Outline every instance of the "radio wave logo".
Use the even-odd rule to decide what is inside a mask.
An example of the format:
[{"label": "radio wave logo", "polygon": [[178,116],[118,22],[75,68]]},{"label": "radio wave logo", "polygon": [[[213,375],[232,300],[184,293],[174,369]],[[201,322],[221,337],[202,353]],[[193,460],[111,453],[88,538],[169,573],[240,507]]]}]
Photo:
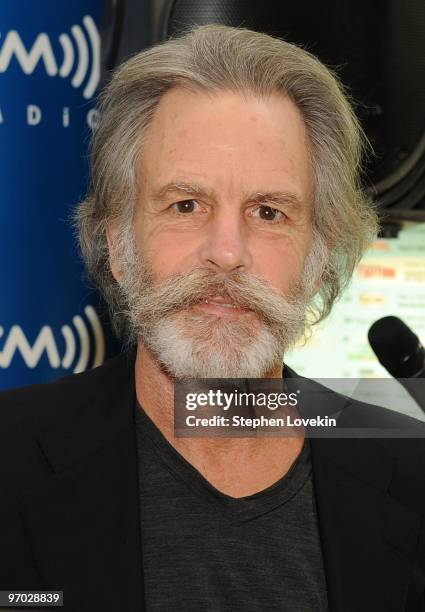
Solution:
[{"label": "radio wave logo", "polygon": [[48,34],[44,32],[38,34],[31,48],[27,50],[17,30],[11,30],[6,34],[3,44],[0,49],[0,73],[6,72],[13,57],[15,57],[23,72],[28,75],[32,74],[39,62],[43,62],[47,74],[52,77],[59,76],[63,78],[70,77],[72,87],[77,88],[82,86],[84,80],[88,77],[83,92],[83,97],[87,99],[91,98],[95,92],[100,79],[100,36],[94,20],[90,15],[85,15],[82,20],[84,28],[79,25],[72,25],[70,34],[60,34],[58,38],[62,51],[59,63],[55,57],[52,44]]},{"label": "radio wave logo", "polygon": [[[61,357],[53,330],[50,326],[43,326],[33,344],[31,346],[21,326],[16,325],[12,326],[3,344],[3,348],[0,352],[0,368],[8,368],[18,351],[28,368],[35,368],[45,353],[46,354],[51,367],[56,369],[60,367],[78,373],[84,371],[89,368],[90,352],[93,356],[91,367],[95,367],[103,363],[105,355],[105,342],[101,323],[94,308],[88,304],[84,310],[88,324],[80,315],[75,315],[72,320],[74,329],[69,325],[62,325],[61,332],[64,342],[65,349]],[[93,351],[90,350],[90,328],[94,342]],[[0,325],[0,339],[4,334],[4,330]]]}]

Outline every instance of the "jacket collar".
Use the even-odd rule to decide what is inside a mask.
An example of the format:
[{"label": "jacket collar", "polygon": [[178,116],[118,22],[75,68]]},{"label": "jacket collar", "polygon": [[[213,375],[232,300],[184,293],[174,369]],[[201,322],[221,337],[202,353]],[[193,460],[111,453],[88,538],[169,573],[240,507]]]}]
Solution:
[{"label": "jacket collar", "polygon": [[[134,423],[134,357],[125,354],[87,375],[64,400],[69,409],[60,428],[55,424],[40,434],[39,444],[52,469],[51,482],[22,500],[22,514],[38,568],[47,585],[61,586],[71,610],[91,610],[96,595],[98,607],[107,610],[144,610],[136,438]],[[420,522],[418,514],[390,496],[388,491],[397,459],[385,454],[375,440],[347,439],[310,439],[318,515],[331,612],[374,612],[381,610],[401,611],[412,569],[411,556],[416,544]],[[337,399],[334,409],[342,409],[341,400]]]}]

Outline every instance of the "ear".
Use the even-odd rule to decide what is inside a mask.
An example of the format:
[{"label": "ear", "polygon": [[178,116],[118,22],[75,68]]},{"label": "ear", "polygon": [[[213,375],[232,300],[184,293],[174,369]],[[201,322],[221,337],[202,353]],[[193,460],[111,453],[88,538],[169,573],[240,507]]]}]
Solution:
[{"label": "ear", "polygon": [[119,225],[117,221],[108,223],[106,230],[106,236],[108,245],[109,255],[109,262],[111,271],[113,276],[118,283],[120,283],[122,279],[123,275],[122,271],[121,266],[117,259],[115,246],[119,230]]}]

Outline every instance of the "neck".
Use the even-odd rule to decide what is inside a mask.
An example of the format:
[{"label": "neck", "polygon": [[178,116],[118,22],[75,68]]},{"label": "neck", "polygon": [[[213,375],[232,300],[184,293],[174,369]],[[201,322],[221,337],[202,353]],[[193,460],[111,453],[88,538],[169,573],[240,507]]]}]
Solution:
[{"label": "neck", "polygon": [[[163,369],[154,356],[140,340],[137,349],[137,353],[135,365],[135,371],[136,393],[138,401],[145,411],[165,436],[168,439],[174,438],[174,379]],[[262,377],[264,378],[282,378],[282,363],[277,363],[273,368]]]},{"label": "neck", "polygon": [[167,439],[174,438],[174,430],[173,426],[174,420],[173,406],[174,398],[174,381],[170,376],[161,366],[149,350],[139,341],[137,349],[137,353],[135,365],[135,373],[136,395],[139,403]]},{"label": "neck", "polygon": [[[135,374],[136,394],[138,401],[148,415],[171,445],[179,452],[213,484],[222,491],[236,497],[252,494],[272,484],[289,469],[302,447],[304,436],[293,437],[219,438],[176,438],[174,434],[174,380],[161,366],[149,350],[139,341],[135,366]],[[278,363],[263,378],[282,378],[282,364]],[[229,472],[229,465],[233,466]]]}]

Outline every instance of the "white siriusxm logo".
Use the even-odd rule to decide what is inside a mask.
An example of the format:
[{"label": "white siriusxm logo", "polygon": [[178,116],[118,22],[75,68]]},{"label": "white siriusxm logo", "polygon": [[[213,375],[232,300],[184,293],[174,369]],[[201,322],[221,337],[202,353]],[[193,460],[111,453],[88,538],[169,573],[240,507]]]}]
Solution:
[{"label": "white siriusxm logo", "polygon": [[[76,332],[68,325],[61,326],[61,332],[65,342],[65,353],[60,357],[52,327],[46,325],[42,327],[32,347],[21,327],[17,325],[12,326],[3,344],[3,348],[0,352],[0,368],[8,368],[12,361],[17,351],[19,351],[28,368],[35,368],[38,364],[44,353],[46,353],[51,367],[69,369],[76,373],[84,371],[88,368],[90,355],[90,338],[88,326],[80,315],[75,315],[72,320]],[[102,327],[95,310],[92,306],[86,306],[84,310],[94,338],[94,355],[91,367],[95,367],[103,363],[105,354],[105,342]],[[0,339],[4,334],[4,330],[0,325]],[[79,340],[79,351],[77,355],[77,340]]]},{"label": "white siriusxm logo", "polygon": [[[78,25],[72,25],[71,30],[72,37],[64,33],[59,35],[58,39],[62,49],[62,55],[60,65],[55,56],[48,34],[43,32],[38,35],[31,48],[27,50],[17,30],[10,30],[5,37],[0,52],[0,74],[8,69],[11,60],[14,55],[25,74],[32,74],[39,62],[43,61],[46,72],[49,76],[54,77],[58,75],[63,78],[71,77],[71,85],[76,88],[82,86],[84,79],[88,76],[83,92],[83,97],[87,99],[92,97],[97,87],[100,77],[100,37],[95,23],[91,15],[85,15],[82,20],[85,30]],[[73,75],[71,73],[75,67]]]}]

